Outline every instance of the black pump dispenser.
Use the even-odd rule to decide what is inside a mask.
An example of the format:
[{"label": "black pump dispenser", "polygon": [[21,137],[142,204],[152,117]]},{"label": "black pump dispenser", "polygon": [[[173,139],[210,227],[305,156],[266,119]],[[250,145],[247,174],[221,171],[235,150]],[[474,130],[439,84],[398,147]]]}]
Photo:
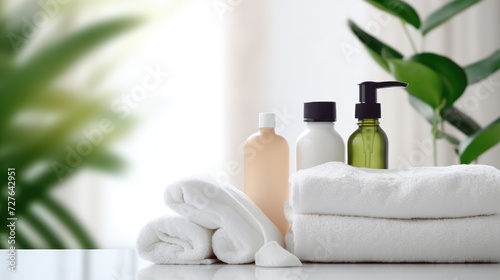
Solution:
[{"label": "black pump dispenser", "polygon": [[381,88],[394,87],[405,87],[409,84],[402,82],[395,81],[375,82],[371,81],[367,81],[359,84],[359,99],[360,103],[355,104],[355,118],[360,119],[379,119],[381,116],[381,108],[380,103],[377,103],[377,89]]}]

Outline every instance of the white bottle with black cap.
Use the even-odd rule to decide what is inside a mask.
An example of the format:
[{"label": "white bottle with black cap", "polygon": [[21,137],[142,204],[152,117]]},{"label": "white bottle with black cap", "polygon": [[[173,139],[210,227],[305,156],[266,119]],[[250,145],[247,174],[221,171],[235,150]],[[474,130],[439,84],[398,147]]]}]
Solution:
[{"label": "white bottle with black cap", "polygon": [[327,162],[334,161],[345,162],[345,145],[343,140],[339,133],[334,129],[334,123],[336,120],[336,102],[309,102],[304,104],[304,121],[306,124],[306,129],[298,138],[296,144],[296,171],[316,166]]}]

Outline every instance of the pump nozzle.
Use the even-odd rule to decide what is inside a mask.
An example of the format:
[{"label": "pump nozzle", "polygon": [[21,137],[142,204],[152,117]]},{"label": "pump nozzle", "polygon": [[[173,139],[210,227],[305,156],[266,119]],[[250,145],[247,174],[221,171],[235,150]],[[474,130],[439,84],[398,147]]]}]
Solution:
[{"label": "pump nozzle", "polygon": [[394,87],[405,87],[409,84],[402,82],[395,81],[375,82],[371,81],[367,81],[359,84],[359,99],[360,103],[356,104],[355,111],[355,117],[359,119],[366,119],[371,118],[376,119],[380,118],[381,114],[380,104],[377,101],[377,89],[381,88]]}]

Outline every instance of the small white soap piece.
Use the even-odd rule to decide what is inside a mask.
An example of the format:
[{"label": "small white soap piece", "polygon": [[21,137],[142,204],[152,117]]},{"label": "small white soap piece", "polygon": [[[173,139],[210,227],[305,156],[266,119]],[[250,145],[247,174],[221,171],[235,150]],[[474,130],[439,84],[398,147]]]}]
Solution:
[{"label": "small white soap piece", "polygon": [[276,241],[272,241],[265,244],[259,249],[255,255],[255,263],[257,266],[268,267],[291,267],[302,266],[301,262],[296,256],[289,252],[279,245]]}]

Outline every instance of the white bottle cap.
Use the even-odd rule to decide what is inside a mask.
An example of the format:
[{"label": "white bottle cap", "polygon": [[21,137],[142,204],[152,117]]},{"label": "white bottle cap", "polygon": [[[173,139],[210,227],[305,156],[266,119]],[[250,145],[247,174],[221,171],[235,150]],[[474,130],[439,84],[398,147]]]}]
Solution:
[{"label": "white bottle cap", "polygon": [[267,113],[259,113],[259,128],[276,128],[275,115],[274,113],[269,113],[265,112]]}]

